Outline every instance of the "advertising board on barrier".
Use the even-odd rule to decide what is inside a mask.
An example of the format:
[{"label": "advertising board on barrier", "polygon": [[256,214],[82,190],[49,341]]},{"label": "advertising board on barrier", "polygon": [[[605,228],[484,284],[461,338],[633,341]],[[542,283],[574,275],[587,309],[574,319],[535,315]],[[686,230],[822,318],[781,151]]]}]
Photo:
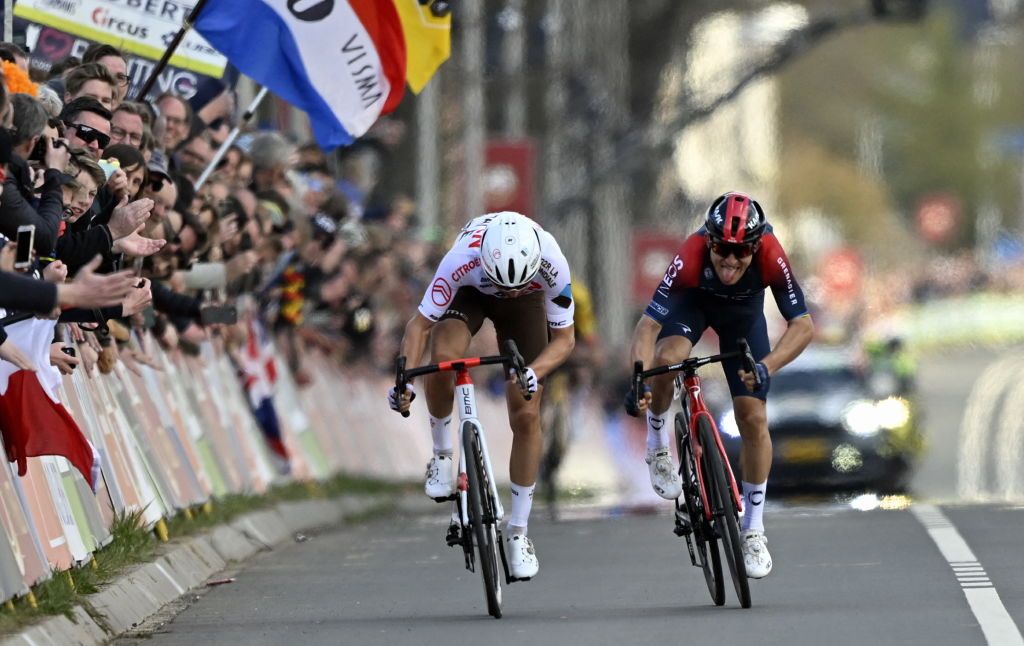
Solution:
[{"label": "advertising board on barrier", "polygon": [[[29,21],[97,42],[113,45],[126,52],[158,61],[181,27],[194,5],[191,0],[22,0],[15,5],[14,14]],[[170,60],[171,65],[217,78],[223,74],[227,60],[197,33],[189,31]]]},{"label": "advertising board on barrier", "polygon": [[[30,51],[30,65],[47,73],[51,66],[71,56],[81,58],[86,49],[95,42],[48,26],[36,24],[19,19],[16,23],[16,31],[23,29],[25,33],[25,43]],[[189,99],[195,94],[200,84],[204,79],[221,77],[221,73],[211,76],[187,69],[168,65],[159,75],[149,95],[150,99],[169,91]],[[139,90],[146,81],[158,62],[125,52],[130,86],[126,96],[136,97]]]}]

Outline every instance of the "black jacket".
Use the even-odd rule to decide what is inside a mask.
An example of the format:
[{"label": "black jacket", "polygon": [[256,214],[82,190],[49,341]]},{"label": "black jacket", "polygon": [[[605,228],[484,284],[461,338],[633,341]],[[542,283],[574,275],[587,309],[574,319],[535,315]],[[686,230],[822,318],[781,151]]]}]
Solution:
[{"label": "black jacket", "polygon": [[35,249],[40,256],[49,256],[55,248],[63,212],[63,197],[60,180],[62,173],[54,169],[47,169],[44,176],[45,180],[38,195],[33,191],[31,170],[26,160],[13,154],[8,166],[9,170],[0,199],[0,232],[12,240],[16,238],[17,230],[20,225],[35,224]]}]

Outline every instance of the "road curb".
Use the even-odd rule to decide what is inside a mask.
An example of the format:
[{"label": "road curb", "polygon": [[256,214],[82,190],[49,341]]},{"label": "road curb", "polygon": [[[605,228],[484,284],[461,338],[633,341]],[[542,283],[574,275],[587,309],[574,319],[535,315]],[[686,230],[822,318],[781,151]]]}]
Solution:
[{"label": "road curb", "polygon": [[0,642],[1,646],[37,646],[41,644],[73,644],[77,646],[90,646],[103,644],[136,627],[163,607],[201,585],[232,562],[242,561],[261,551],[271,550],[292,539],[295,534],[338,524],[347,518],[379,506],[382,498],[367,496],[346,496],[336,499],[282,503],[270,509],[249,513],[198,536],[189,537],[175,543],[153,562],[141,564],[108,584],[100,591],[87,597],[85,606],[75,606],[71,617],[61,616],[52,617]]}]

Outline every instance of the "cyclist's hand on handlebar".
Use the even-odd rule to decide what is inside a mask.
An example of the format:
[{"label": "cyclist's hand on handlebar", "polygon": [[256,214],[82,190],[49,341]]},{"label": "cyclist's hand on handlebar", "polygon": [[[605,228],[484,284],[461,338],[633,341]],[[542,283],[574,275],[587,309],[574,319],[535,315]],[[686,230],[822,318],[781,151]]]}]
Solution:
[{"label": "cyclist's hand on handlebar", "polygon": [[645,412],[650,404],[652,397],[650,385],[644,384],[643,389],[643,396],[638,398],[633,388],[629,388],[624,401],[625,411],[631,416],[638,417],[641,412]]},{"label": "cyclist's hand on handlebar", "polygon": [[[524,394],[533,394],[537,392],[538,388],[538,379],[534,370],[527,366],[524,370],[525,383]],[[516,381],[516,371],[514,368],[510,368],[508,372],[510,380]]]},{"label": "cyclist's hand on handlebar", "polygon": [[754,373],[740,369],[739,374],[749,392],[754,393],[760,392],[768,382],[769,376],[769,372],[766,366],[763,362],[759,362],[754,365],[761,384],[761,387],[757,386]]},{"label": "cyclist's hand on handlebar", "polygon": [[397,392],[395,386],[390,387],[387,398],[389,406],[393,411],[403,413],[409,410],[411,403],[415,398],[416,394],[412,384],[406,384],[406,392],[400,397],[397,396]]}]

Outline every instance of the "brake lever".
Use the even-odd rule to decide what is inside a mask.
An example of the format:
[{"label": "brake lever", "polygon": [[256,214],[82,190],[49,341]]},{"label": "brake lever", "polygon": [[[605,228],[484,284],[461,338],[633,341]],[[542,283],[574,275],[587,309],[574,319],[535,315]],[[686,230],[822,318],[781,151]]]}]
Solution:
[{"label": "brake lever", "polygon": [[518,350],[514,340],[510,339],[506,341],[506,348],[511,360],[512,367],[516,374],[516,381],[523,395],[524,399],[528,401],[532,399],[532,394],[528,392],[525,365],[525,361]]},{"label": "brake lever", "polygon": [[749,344],[745,338],[740,338],[739,343],[743,356],[743,360],[746,370],[754,375],[755,387],[759,388],[764,384],[758,373],[755,360],[753,357]]},{"label": "brake lever", "polygon": [[643,370],[643,361],[635,361],[634,365],[633,384],[633,395],[636,401],[637,408],[639,405],[639,398],[640,400],[643,384],[643,380],[642,376]]},{"label": "brake lever", "polygon": [[[405,393],[407,383],[405,375],[406,357],[404,356],[400,356],[396,358],[396,375],[395,390],[396,396],[400,399]],[[410,415],[410,411],[406,410],[407,411],[401,411],[403,418],[408,418]]]}]

